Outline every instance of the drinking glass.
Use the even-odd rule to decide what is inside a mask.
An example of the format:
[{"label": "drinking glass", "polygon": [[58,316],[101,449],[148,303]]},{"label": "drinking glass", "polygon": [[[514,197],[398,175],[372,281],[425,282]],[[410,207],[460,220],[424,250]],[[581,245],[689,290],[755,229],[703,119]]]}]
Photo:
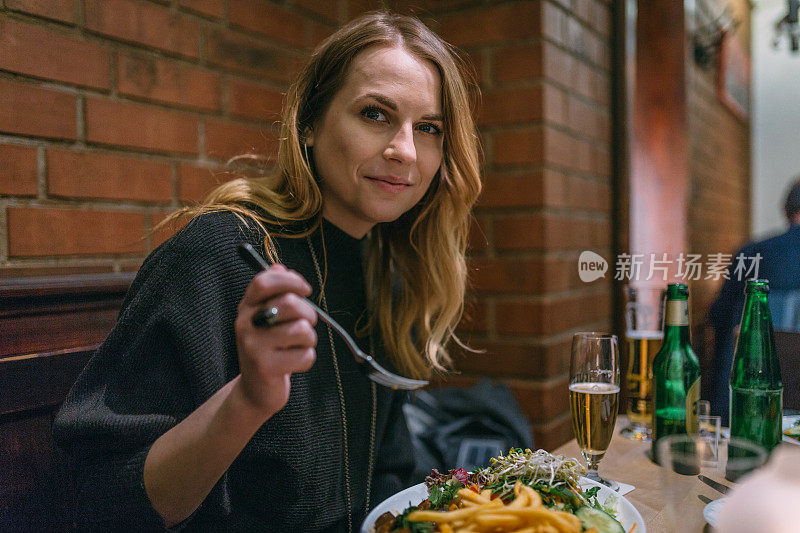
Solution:
[{"label": "drinking glass", "polygon": [[660,287],[643,287],[628,285],[625,289],[625,311],[627,356],[626,387],[626,412],[630,423],[620,432],[627,438],[650,442],[652,435],[653,398],[652,387],[652,362],[663,341],[664,289]]},{"label": "drinking glass", "polygon": [[590,332],[580,332],[573,336],[570,366],[570,402],[573,427],[577,442],[587,463],[588,478],[617,490],[619,484],[599,477],[598,466],[608,447],[613,434],[618,409],[619,387],[619,350],[616,336],[608,333]]},{"label": "drinking glass", "polygon": [[683,434],[676,434],[659,439],[656,448],[660,470],[662,492],[665,508],[663,531],[702,531],[706,522],[714,526],[715,518],[726,501],[725,496],[734,485],[733,481],[766,463],[767,455],[763,448],[747,440],[735,438],[720,440],[716,451],[711,449],[713,443],[702,437]]}]

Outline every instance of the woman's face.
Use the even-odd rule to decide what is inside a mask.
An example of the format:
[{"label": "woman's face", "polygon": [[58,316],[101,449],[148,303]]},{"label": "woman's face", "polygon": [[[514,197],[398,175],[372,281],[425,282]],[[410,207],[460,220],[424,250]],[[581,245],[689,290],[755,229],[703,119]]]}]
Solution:
[{"label": "woman's face", "polygon": [[414,206],[424,195],[441,164],[443,151],[442,132],[441,83],[439,73],[432,63],[418,58],[399,46],[375,46],[364,50],[355,57],[342,87],[331,101],[326,111],[306,137],[307,145],[313,146],[314,164],[324,197],[323,216],[352,236],[363,237],[376,223],[393,221]]}]

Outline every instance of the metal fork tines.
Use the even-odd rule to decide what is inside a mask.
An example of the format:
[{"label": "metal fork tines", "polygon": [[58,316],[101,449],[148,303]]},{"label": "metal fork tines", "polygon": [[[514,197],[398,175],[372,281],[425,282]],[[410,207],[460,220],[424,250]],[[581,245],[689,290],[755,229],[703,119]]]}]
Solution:
[{"label": "metal fork tines", "polygon": [[[342,339],[359,362],[369,364],[371,368],[368,374],[369,379],[381,385],[389,388],[407,390],[414,390],[427,385],[429,381],[412,379],[397,375],[387,370],[375,361],[373,357],[361,350],[347,331],[323,310],[306,297],[304,300],[315,310],[321,320],[330,326]],[[243,258],[257,270],[268,270],[271,265],[248,243],[240,243],[239,250]]]}]

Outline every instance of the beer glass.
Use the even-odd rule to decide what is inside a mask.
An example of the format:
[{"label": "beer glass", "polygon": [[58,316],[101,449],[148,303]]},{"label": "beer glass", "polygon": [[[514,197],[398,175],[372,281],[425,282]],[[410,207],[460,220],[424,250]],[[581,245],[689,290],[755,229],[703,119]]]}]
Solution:
[{"label": "beer glass", "polygon": [[601,478],[598,473],[598,466],[608,447],[613,434],[618,409],[619,385],[619,350],[616,336],[608,333],[588,332],[580,332],[573,336],[570,366],[570,382],[569,386],[571,414],[574,432],[582,454],[587,463],[587,477],[617,490],[619,484]]},{"label": "beer glass", "polygon": [[653,375],[652,370],[653,358],[660,348],[663,338],[663,310],[664,292],[663,288],[645,287],[638,287],[627,285],[625,289],[625,310],[627,357],[628,362],[626,374],[626,411],[629,423],[622,431],[623,436],[635,440],[650,441],[652,432],[653,401],[652,384]]}]

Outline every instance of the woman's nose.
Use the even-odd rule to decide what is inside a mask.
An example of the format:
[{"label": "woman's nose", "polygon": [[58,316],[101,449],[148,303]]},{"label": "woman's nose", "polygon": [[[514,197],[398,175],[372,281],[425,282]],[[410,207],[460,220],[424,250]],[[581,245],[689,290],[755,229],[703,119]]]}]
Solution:
[{"label": "woman's nose", "polygon": [[416,148],[414,142],[413,129],[413,125],[409,124],[404,124],[396,131],[394,136],[390,141],[384,152],[384,157],[388,159],[392,159],[402,163],[414,163],[416,160]]}]

